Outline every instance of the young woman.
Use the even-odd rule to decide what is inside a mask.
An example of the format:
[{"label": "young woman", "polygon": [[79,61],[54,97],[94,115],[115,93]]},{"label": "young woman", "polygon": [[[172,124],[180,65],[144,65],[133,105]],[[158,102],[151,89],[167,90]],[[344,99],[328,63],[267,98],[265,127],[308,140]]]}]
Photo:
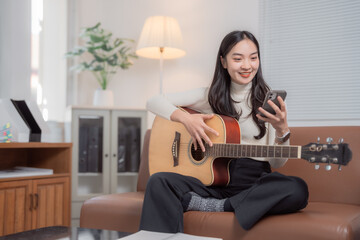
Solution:
[{"label": "young woman", "polygon": [[[261,107],[269,88],[263,79],[260,61],[259,45],[255,37],[247,31],[233,31],[225,36],[222,41],[218,52],[213,80],[210,88],[201,88],[185,92],[153,97],[147,104],[147,108],[154,113],[168,119],[182,123],[190,134],[196,146],[204,150],[203,140],[212,146],[212,142],[207,134],[218,134],[215,130],[207,126],[204,121],[213,117],[213,113],[230,116],[238,119],[241,130],[241,143],[257,145],[289,145],[289,138],[290,134],[287,122],[287,113],[284,101],[279,96],[280,109],[269,99],[269,103],[275,111],[275,115],[269,113]],[[199,211],[234,211],[239,223],[244,229],[248,230],[265,215],[289,213],[297,211],[305,207],[308,199],[308,191],[306,183],[298,177],[285,176],[276,172],[271,172],[270,166],[275,168],[283,166],[288,159],[240,158],[230,161],[230,181],[228,185],[223,187],[208,187],[202,184],[198,179],[173,173],[163,172],[153,174],[150,178],[147,185],[141,218],[140,229],[154,231],[175,233],[183,231],[183,212],[192,210]],[[179,109],[175,106],[184,106],[202,113],[200,114],[190,114]],[[259,112],[263,113],[265,117],[260,116]]]}]

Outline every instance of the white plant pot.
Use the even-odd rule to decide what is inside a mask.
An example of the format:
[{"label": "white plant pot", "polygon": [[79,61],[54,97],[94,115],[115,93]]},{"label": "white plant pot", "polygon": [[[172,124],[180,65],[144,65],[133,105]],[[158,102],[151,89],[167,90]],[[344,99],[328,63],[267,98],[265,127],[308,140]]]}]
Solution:
[{"label": "white plant pot", "polygon": [[110,90],[97,89],[94,93],[93,101],[93,105],[96,106],[113,106],[114,104],[114,96],[112,91]]}]

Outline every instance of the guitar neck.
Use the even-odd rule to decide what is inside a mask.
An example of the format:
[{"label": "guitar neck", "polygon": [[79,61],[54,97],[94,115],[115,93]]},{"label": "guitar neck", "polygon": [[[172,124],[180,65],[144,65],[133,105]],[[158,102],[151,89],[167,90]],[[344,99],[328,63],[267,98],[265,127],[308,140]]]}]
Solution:
[{"label": "guitar neck", "polygon": [[267,158],[292,158],[297,159],[301,158],[301,146],[282,146],[258,145],[236,144],[213,144],[213,148],[206,144],[206,148],[205,155],[208,156],[217,157],[240,158],[244,157]]}]

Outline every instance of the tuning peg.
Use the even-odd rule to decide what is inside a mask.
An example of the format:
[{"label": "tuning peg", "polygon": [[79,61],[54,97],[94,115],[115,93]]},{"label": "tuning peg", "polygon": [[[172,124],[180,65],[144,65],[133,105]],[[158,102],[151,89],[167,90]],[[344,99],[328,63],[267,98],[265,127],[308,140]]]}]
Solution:
[{"label": "tuning peg", "polygon": [[326,141],[328,144],[332,144],[331,143],[333,140],[333,138],[329,137],[327,139],[326,137]]},{"label": "tuning peg", "polygon": [[341,171],[342,170],[342,166],[340,164],[338,167],[338,171]]},{"label": "tuning peg", "polygon": [[344,139],[342,138],[341,137],[338,141],[338,143],[343,143]]},{"label": "tuning peg", "polygon": [[332,167],[331,166],[330,164],[329,164],[325,166],[325,170],[328,171],[330,171]]},{"label": "tuning peg", "polygon": [[320,166],[318,163],[314,165],[316,166],[315,167],[314,166],[315,170],[319,170]]},{"label": "tuning peg", "polygon": [[317,137],[317,142],[319,145],[320,141],[320,137]]}]

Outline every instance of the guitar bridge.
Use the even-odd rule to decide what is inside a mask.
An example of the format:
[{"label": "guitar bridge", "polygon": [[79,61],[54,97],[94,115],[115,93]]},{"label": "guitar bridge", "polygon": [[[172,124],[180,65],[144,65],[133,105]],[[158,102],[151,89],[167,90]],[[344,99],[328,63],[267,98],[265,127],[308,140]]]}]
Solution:
[{"label": "guitar bridge", "polygon": [[175,137],[172,145],[172,153],[174,165],[173,165],[174,167],[179,165],[179,155],[180,139],[181,135],[180,133],[176,131],[175,133]]}]

